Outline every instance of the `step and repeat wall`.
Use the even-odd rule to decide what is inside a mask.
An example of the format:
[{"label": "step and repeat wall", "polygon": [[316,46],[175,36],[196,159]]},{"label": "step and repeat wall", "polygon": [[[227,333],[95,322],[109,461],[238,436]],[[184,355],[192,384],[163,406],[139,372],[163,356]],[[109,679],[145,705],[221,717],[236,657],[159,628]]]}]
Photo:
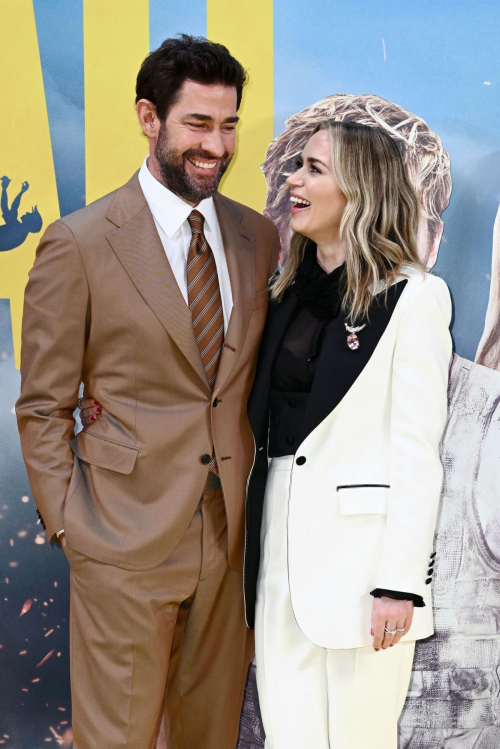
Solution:
[{"label": "step and repeat wall", "polygon": [[[23,291],[41,233],[51,222],[123,184],[141,164],[146,148],[133,107],[135,77],[144,56],[168,37],[184,31],[224,43],[249,71],[250,81],[244,95],[236,157],[222,185],[222,192],[269,215],[280,229],[285,262],[289,234],[285,180],[316,122],[326,119],[347,120],[385,128],[398,143],[422,206],[418,248],[429,269],[447,281],[454,301],[453,333],[455,354],[451,371],[448,423],[442,445],[445,477],[436,543],[435,636],[418,643],[411,686],[400,723],[400,749],[492,749],[500,744],[500,217],[496,219],[500,196],[500,7],[495,0],[422,0],[418,3],[363,0],[159,0],[0,0],[0,383],[0,746],[22,749],[72,745],[68,642],[68,567],[60,548],[49,545],[37,518],[20,451],[13,407],[20,387],[19,364]],[[264,745],[253,669],[249,675],[238,749],[256,749]]]}]

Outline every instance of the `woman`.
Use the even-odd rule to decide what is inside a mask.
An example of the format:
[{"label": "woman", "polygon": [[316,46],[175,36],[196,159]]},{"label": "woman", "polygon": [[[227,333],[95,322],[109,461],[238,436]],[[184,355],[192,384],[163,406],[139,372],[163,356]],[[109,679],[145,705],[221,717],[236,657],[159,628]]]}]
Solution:
[{"label": "woman", "polygon": [[[361,125],[333,122],[321,124],[306,145],[296,171],[289,179],[293,237],[285,269],[272,282],[272,301],[248,409],[256,444],[256,456],[248,487],[245,589],[248,624],[256,629],[257,678],[267,749],[396,749],[398,721],[410,679],[415,640],[433,634],[430,582],[434,555],[432,545],[442,478],[439,445],[446,418],[446,394],[451,345],[448,327],[452,310],[448,290],[441,280],[426,274],[417,256],[418,201],[406,177],[398,148],[384,131]],[[86,419],[98,416],[92,409],[84,412]]]}]

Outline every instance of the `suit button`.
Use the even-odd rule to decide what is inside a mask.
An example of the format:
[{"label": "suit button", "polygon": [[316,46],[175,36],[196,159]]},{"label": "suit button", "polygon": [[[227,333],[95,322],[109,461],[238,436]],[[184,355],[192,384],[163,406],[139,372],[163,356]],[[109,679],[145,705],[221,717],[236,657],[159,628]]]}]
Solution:
[{"label": "suit button", "polygon": [[428,570],[428,574],[427,572],[428,575],[432,575],[433,571],[432,567],[431,569],[430,567]]},{"label": "suit button", "polygon": [[435,562],[434,558],[431,562],[430,560],[429,567],[432,568],[434,566]]},{"label": "suit button", "polygon": [[303,456],[297,457],[296,464],[300,466],[306,463],[306,458]]},{"label": "suit button", "polygon": [[294,442],[294,438],[289,436],[290,437],[287,437],[285,441],[286,441],[287,445],[291,446]]},{"label": "suit button", "polygon": [[213,402],[213,407],[217,407],[217,406],[219,402],[218,398],[216,397]]},{"label": "suit button", "polygon": [[434,559],[435,555],[436,557],[436,552],[434,552],[430,554],[430,558],[433,559]]},{"label": "suit button", "polygon": [[211,461],[211,456],[208,454],[204,454],[200,456],[200,462],[204,465],[208,465]]},{"label": "suit button", "polygon": [[425,582],[426,585],[428,585],[432,582],[432,578],[430,576]]},{"label": "suit button", "polygon": [[288,403],[291,408],[295,408],[296,404],[296,400],[294,398],[290,398],[288,401]]}]

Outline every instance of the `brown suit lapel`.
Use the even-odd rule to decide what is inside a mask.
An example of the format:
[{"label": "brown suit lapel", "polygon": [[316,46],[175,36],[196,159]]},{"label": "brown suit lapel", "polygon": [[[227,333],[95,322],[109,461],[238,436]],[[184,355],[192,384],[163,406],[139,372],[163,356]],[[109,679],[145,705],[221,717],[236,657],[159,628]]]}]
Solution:
[{"label": "brown suit lapel", "polygon": [[118,190],[106,217],[119,228],[107,235],[107,239],[130,278],[155,315],[198,374],[207,390],[209,386],[193,330],[191,313],[181,293],[167,258],[152,215],[140,187],[136,173],[128,183]]},{"label": "brown suit lapel", "polygon": [[242,223],[242,214],[237,204],[221,195],[217,194],[214,199],[223,241],[230,279],[233,301],[233,307],[226,334],[218,373],[214,388],[214,395],[219,392],[227,380],[237,361],[242,350],[255,296],[255,238],[254,233],[247,229]]}]

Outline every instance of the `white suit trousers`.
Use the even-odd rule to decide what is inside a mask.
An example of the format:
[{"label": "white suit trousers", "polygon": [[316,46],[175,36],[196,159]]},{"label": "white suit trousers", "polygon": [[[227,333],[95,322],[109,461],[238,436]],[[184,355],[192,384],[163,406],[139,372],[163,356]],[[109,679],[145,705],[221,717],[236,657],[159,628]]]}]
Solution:
[{"label": "white suit trousers", "polygon": [[272,459],[267,483],[261,537],[261,563],[258,583],[255,634],[256,646],[257,685],[266,739],[266,749],[397,749],[397,722],[405,701],[411,675],[415,641],[400,643],[392,648],[375,652],[372,647],[332,650],[317,646],[307,639],[298,626],[292,610],[288,577],[287,550],[287,522],[292,456]]}]

